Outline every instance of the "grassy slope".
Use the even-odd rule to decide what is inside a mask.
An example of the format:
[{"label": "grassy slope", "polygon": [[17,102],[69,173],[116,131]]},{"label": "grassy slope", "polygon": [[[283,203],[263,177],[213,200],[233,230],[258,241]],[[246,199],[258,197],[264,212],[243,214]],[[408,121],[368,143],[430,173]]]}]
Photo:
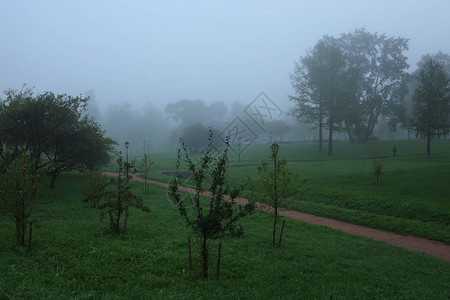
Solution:
[{"label": "grassy slope", "polygon": [[[339,298],[352,299],[371,298],[444,299],[450,295],[450,262],[426,255],[419,254],[368,239],[293,220],[287,220],[284,240],[281,249],[271,247],[271,219],[269,214],[258,212],[243,222],[247,234],[241,239],[223,239],[222,275],[220,281],[211,280],[205,282],[197,279],[200,272],[196,255],[193,273],[188,270],[186,240],[190,233],[166,195],[166,189],[151,185],[151,194],[145,203],[153,209],[149,214],[132,210],[126,235],[112,235],[107,232],[107,219],[100,223],[98,211],[81,202],[83,191],[86,185],[86,177],[75,174],[65,174],[59,181],[54,191],[43,190],[42,197],[54,200],[36,210],[36,216],[40,218],[40,226],[35,228],[34,241],[31,251],[24,251],[11,246],[14,242],[12,223],[0,219],[0,298],[14,298],[31,299],[54,298],[88,299],[97,298],[131,298],[135,299],[162,298],[187,299],[240,298],[266,299],[271,298],[296,299]],[[211,273],[213,273],[217,241],[211,244]]]},{"label": "grassy slope", "polygon": [[[289,164],[289,168],[308,179],[312,189],[306,194],[284,201],[283,207],[299,210],[363,225],[392,231],[404,234],[411,234],[435,239],[450,244],[450,201],[448,195],[450,191],[450,140],[440,140],[432,142],[432,158],[424,157],[425,143],[420,140],[404,140],[400,141],[378,141],[361,144],[352,144],[345,142],[335,142],[333,157],[317,154],[317,143],[281,144],[280,157],[296,163]],[[250,146],[243,154],[241,163],[235,160],[231,162],[230,175],[235,183],[242,183],[247,176],[257,175],[256,166],[261,160],[269,158],[269,145]],[[175,152],[167,152],[151,156],[155,162],[150,178],[166,182],[170,179],[166,175],[156,174],[155,170],[174,169]],[[383,185],[377,187],[373,186],[372,157],[384,157]],[[398,157],[393,158],[391,151],[394,142],[398,150]],[[324,147],[326,153],[327,143]]]}]

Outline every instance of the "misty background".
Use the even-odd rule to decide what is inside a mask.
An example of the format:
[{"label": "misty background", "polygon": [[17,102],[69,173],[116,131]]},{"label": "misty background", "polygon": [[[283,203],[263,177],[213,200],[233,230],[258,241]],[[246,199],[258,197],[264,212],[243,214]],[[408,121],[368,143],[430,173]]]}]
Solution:
[{"label": "misty background", "polygon": [[[166,1],[162,3],[154,1],[1,1],[0,6],[0,90],[20,89],[23,83],[34,86],[37,93],[47,91],[92,97],[89,111],[102,125],[110,136],[122,144],[126,140],[142,148],[144,139],[154,149],[173,145],[185,127],[200,121],[205,126],[213,125],[220,130],[238,116],[245,120],[244,108],[263,91],[286,113],[292,105],[287,98],[293,91],[289,77],[295,63],[325,35],[338,36],[362,27],[369,31],[409,39],[409,50],[405,53],[412,73],[423,54],[450,53],[450,1],[285,1],[278,3],[271,1],[230,1],[222,2],[200,1]],[[272,139],[297,140],[313,140],[316,134],[310,125],[301,124],[283,114],[283,137],[259,136],[262,142]],[[392,133],[382,121],[374,133],[385,138],[404,137],[404,132]],[[178,107],[187,102],[192,112],[187,114],[191,119],[182,117],[169,107]]]}]

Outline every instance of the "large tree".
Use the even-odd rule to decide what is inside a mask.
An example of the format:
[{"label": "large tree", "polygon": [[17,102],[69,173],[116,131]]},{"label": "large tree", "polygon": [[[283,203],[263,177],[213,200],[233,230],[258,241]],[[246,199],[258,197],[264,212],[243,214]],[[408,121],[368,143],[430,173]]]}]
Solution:
[{"label": "large tree", "polygon": [[54,132],[54,142],[44,152],[48,160],[53,163],[49,166],[48,175],[52,176],[50,187],[53,188],[57,177],[64,171],[78,170],[81,171],[85,170],[94,171],[97,167],[105,165],[109,162],[116,142],[109,138],[104,136],[104,132],[99,125],[87,117],[85,117],[72,124],[68,123],[62,125],[58,132]]},{"label": "large tree", "polygon": [[182,135],[180,138],[182,138],[193,154],[201,152],[208,144],[208,128],[207,128],[199,122],[197,122],[183,128]]},{"label": "large tree", "polygon": [[6,144],[13,157],[21,153],[25,153],[36,162],[35,168],[39,168],[44,165],[44,158],[52,163],[48,174],[53,176],[52,187],[56,178],[61,171],[92,169],[103,164],[109,160],[109,154],[115,142],[105,136],[99,125],[89,118],[84,112],[89,98],[75,97],[64,94],[56,95],[50,92],[34,95],[31,89],[25,87],[21,90],[6,90],[6,98],[0,101],[0,140]]},{"label": "large tree", "polygon": [[447,75],[448,76],[450,76],[450,55],[442,52],[443,51],[438,51],[437,53],[433,54],[427,54],[423,55],[417,65],[419,69],[416,71],[420,71],[428,61],[432,59],[434,61],[438,63],[442,66],[443,70]]},{"label": "large tree", "polygon": [[363,28],[358,29],[351,33],[343,34],[335,40],[340,48],[347,56],[350,60],[352,65],[358,70],[361,90],[358,100],[351,109],[354,113],[346,115],[345,121],[346,129],[351,140],[357,139],[360,141],[364,141],[370,138],[373,134],[374,127],[379,122],[379,117],[383,115],[389,119],[391,128],[394,129],[397,124],[402,118],[404,111],[403,104],[405,96],[407,92],[405,79],[407,75],[406,71],[409,66],[407,63],[407,57],[403,55],[404,51],[408,50],[408,40],[400,37],[389,37],[384,34],[370,33]]},{"label": "large tree", "polygon": [[408,137],[410,136],[410,132],[414,130],[410,121],[413,118],[414,112],[413,113],[414,102],[413,100],[414,92],[418,86],[418,78],[420,71],[427,62],[431,59],[437,62],[443,66],[443,69],[450,79],[450,55],[444,53],[440,51],[434,54],[429,54],[423,55],[417,65],[418,68],[408,75],[407,85],[408,93],[405,98],[405,115],[402,123],[402,127],[408,131]]},{"label": "large tree", "polygon": [[436,61],[430,59],[424,64],[419,73],[418,80],[418,85],[413,96],[414,104],[414,118],[412,122],[416,135],[427,138],[427,155],[431,156],[430,144],[433,137],[445,136],[449,133],[450,125],[449,119],[450,109],[450,80],[444,70],[444,67]]},{"label": "large tree", "polygon": [[357,70],[350,65],[347,57],[339,48],[331,37],[323,37],[308,54],[300,59],[300,63],[296,64],[293,75],[291,73],[291,82],[296,94],[290,97],[290,100],[294,102],[295,106],[290,112],[299,119],[307,123],[313,123],[317,125],[319,129],[319,152],[322,152],[322,129],[328,129],[329,136],[328,139],[329,143],[328,154],[332,156],[332,142],[333,132],[341,129],[341,124],[349,110],[352,100],[354,100],[358,92],[358,75]]}]

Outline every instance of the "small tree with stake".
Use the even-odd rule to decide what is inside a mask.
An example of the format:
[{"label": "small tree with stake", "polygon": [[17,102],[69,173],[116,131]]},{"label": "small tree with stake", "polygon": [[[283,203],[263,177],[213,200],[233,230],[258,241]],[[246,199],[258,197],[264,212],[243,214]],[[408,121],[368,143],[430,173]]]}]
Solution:
[{"label": "small tree with stake", "polygon": [[[195,185],[195,191],[192,197],[192,212],[186,207],[187,203],[184,203],[179,189],[179,182],[178,178],[174,179],[171,184],[169,190],[169,196],[177,206],[181,215],[186,220],[187,226],[191,227],[196,235],[201,241],[200,251],[201,257],[202,275],[203,279],[208,279],[208,240],[213,239],[218,239],[227,236],[238,236],[243,234],[243,227],[236,222],[241,218],[251,213],[254,209],[254,205],[251,201],[244,206],[237,206],[234,201],[238,196],[243,187],[230,187],[227,178],[227,173],[228,151],[230,144],[229,138],[226,139],[226,146],[224,151],[218,158],[214,159],[212,155],[213,147],[213,132],[211,127],[209,130],[209,142],[207,147],[201,157],[198,165],[193,162],[189,155],[188,146],[180,139],[181,146],[178,150],[177,164],[176,167],[178,171],[182,160],[187,163],[194,179]],[[206,181],[210,182],[208,195],[209,201],[203,197],[207,191],[206,186]]]},{"label": "small tree with stake", "polygon": [[273,243],[275,246],[276,236],[276,232],[277,222],[279,218],[279,209],[281,200],[299,193],[306,183],[306,178],[299,182],[298,175],[291,172],[287,167],[287,161],[284,159],[278,160],[279,145],[275,143],[271,147],[271,159],[273,163],[273,167],[269,167],[269,161],[263,161],[258,167],[258,172],[260,177],[258,181],[254,181],[252,178],[248,178],[251,189],[249,198],[261,200],[266,203],[269,203],[272,207],[274,216],[273,229]]},{"label": "small tree with stake", "polygon": [[382,184],[383,163],[384,162],[380,159],[375,159],[373,162],[373,166],[374,184],[376,186]]},{"label": "small tree with stake", "polygon": [[[37,202],[36,195],[38,189],[38,185],[45,171],[44,169],[36,171],[34,167],[35,162],[29,159],[24,154],[11,161],[7,157],[5,164],[6,168],[5,173],[1,175],[0,190],[0,214],[11,217],[15,220],[16,230],[16,245],[25,247],[25,238],[28,221]],[[31,231],[28,243],[31,244]]]},{"label": "small tree with stake", "polygon": [[143,193],[147,195],[149,191],[148,184],[148,178],[147,180],[148,174],[152,165],[152,161],[149,159],[147,154],[144,154],[144,156],[143,160],[139,166],[139,170],[144,173],[144,178]]},{"label": "small tree with stake", "polygon": [[100,204],[98,208],[105,211],[102,212],[102,218],[106,210],[109,217],[110,223],[110,228],[113,233],[117,233],[121,232],[120,225],[121,216],[125,215],[124,218],[123,232],[126,232],[126,227],[129,207],[134,207],[146,212],[150,212],[150,209],[144,205],[142,199],[133,194],[131,187],[130,180],[132,177],[130,174],[130,170],[134,167],[133,163],[123,162],[122,157],[118,156],[117,163],[119,168],[118,177],[110,181],[114,189],[106,191],[102,199],[106,199],[104,203]]},{"label": "small tree with stake", "polygon": [[106,188],[111,184],[111,180],[107,180],[105,175],[103,175],[100,169],[96,169],[96,170],[90,173],[88,190],[85,194],[84,202],[90,202],[93,208],[97,208],[100,204],[101,199],[105,196],[106,192]]}]

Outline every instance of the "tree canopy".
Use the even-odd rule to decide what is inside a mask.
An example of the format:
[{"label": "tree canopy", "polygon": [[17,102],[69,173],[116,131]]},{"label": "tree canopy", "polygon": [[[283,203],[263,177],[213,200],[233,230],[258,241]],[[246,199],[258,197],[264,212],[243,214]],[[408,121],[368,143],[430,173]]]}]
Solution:
[{"label": "tree canopy", "polygon": [[166,106],[165,111],[174,121],[179,122],[181,126],[187,126],[199,122],[209,127],[210,126],[216,125],[223,121],[225,115],[227,115],[228,111],[226,104],[222,101],[218,101],[207,105],[201,100],[180,100],[174,103],[170,103]]},{"label": "tree canopy", "polygon": [[399,116],[403,111],[403,99],[407,92],[405,79],[407,75],[406,71],[409,66],[407,62],[407,57],[403,55],[403,52],[408,50],[408,40],[400,37],[389,37],[384,34],[370,33],[363,28],[355,30],[353,33],[342,34],[337,40],[341,48],[348,56],[354,67],[358,69],[361,91],[355,104],[357,108],[357,114],[352,114],[350,119],[347,115],[346,127],[351,140],[355,134],[357,139],[363,141],[368,139],[373,135],[373,130],[381,115],[389,117],[391,126],[394,127]]},{"label": "tree canopy", "polygon": [[402,127],[408,130],[408,137],[410,132],[413,128],[411,121],[413,118],[414,112],[413,110],[414,106],[414,102],[413,98],[415,90],[418,86],[418,80],[419,74],[424,65],[431,59],[438,63],[442,65],[444,71],[447,75],[448,78],[450,78],[450,55],[444,53],[440,51],[434,54],[426,54],[422,56],[420,60],[417,64],[418,69],[409,74],[407,81],[407,85],[408,93],[405,98],[405,115],[402,121]]},{"label": "tree canopy", "polygon": [[25,87],[21,90],[9,90],[5,92],[6,98],[0,101],[0,140],[7,145],[7,150],[11,152],[12,157],[16,157],[21,153],[25,153],[36,162],[35,169],[43,166],[45,162],[51,162],[48,171],[48,175],[52,175],[53,179],[51,184],[52,188],[57,176],[63,171],[93,169],[108,162],[110,158],[109,154],[113,149],[115,142],[111,139],[104,136],[104,132],[99,125],[85,114],[85,109],[89,98],[75,97],[64,94],[56,95],[50,92],[34,95],[32,89]]},{"label": "tree canopy", "polygon": [[[371,33],[362,28],[350,33],[344,34],[337,38],[329,36],[323,37],[307,55],[303,56],[295,67],[294,72],[291,76],[291,82],[296,94],[290,97],[296,104],[291,113],[304,122],[316,124],[319,128],[319,140],[322,141],[322,127],[330,131],[346,129],[350,140],[366,141],[372,137],[374,128],[382,115],[388,118],[392,129],[405,118],[404,99],[407,92],[407,75],[406,70],[409,66],[403,53],[409,48],[407,39],[396,37],[389,37],[384,34]],[[328,136],[331,143],[332,131]]]}]

